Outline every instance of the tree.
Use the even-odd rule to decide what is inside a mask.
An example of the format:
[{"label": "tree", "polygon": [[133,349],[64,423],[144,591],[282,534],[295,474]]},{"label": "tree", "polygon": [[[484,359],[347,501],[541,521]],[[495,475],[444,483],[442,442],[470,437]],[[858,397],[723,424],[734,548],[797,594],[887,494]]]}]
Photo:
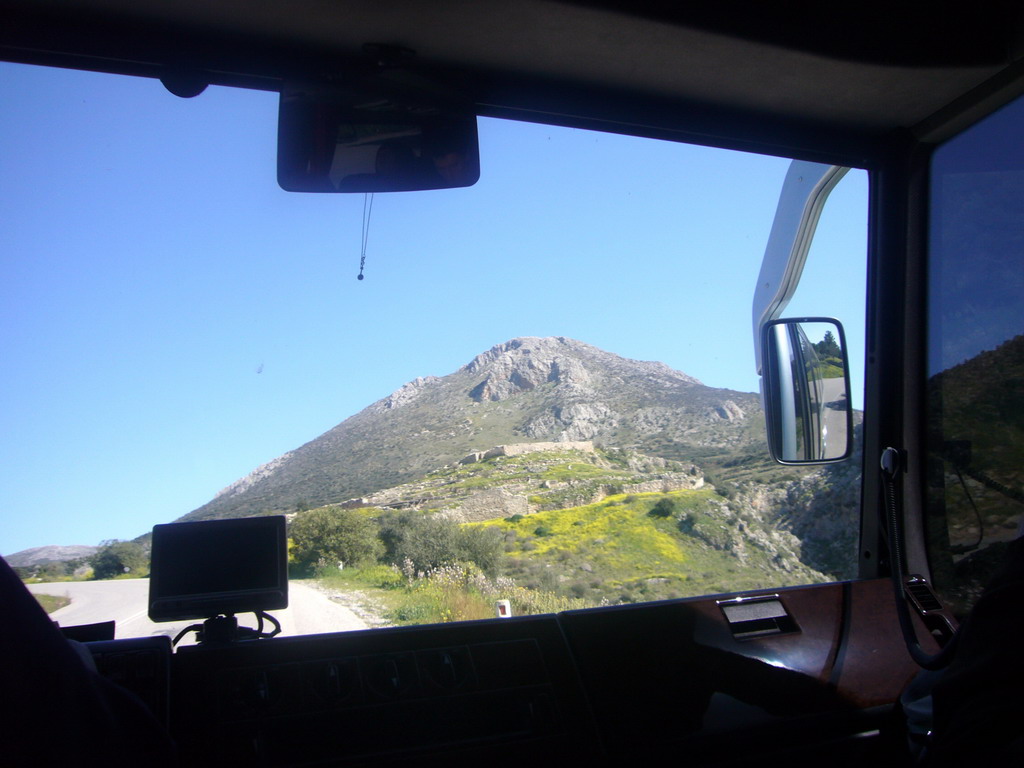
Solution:
[{"label": "tree", "polygon": [[355,510],[331,506],[300,513],[291,524],[290,535],[293,546],[292,553],[299,570],[310,574],[322,563],[336,566],[339,562],[348,565],[357,565],[375,561],[384,550],[377,536],[377,527],[371,519]]},{"label": "tree", "polygon": [[501,532],[497,528],[489,526],[460,526],[459,535],[459,548],[462,559],[475,563],[482,571],[491,576],[496,575],[503,555],[503,543],[504,539]]},{"label": "tree", "polygon": [[149,556],[142,544],[135,541],[108,540],[101,543],[100,549],[89,559],[94,571],[93,579],[107,579],[128,574],[134,577],[146,577],[149,573]]},{"label": "tree", "polygon": [[415,571],[426,571],[439,566],[459,562],[474,562],[482,571],[493,575],[497,570],[502,554],[502,537],[500,531],[494,528],[473,526],[462,526],[449,519],[407,511],[387,514],[379,518],[380,536],[385,548],[384,561],[401,566],[406,559],[412,562]]},{"label": "tree", "polygon": [[458,549],[458,525],[450,520],[432,516],[427,516],[414,512],[401,512],[384,515],[380,520],[380,537],[385,546],[385,560],[400,567],[405,559],[411,560],[417,571],[426,571],[441,565],[459,560]]},{"label": "tree", "polygon": [[822,341],[812,345],[821,358],[841,358],[841,349],[835,338],[834,334],[830,331],[826,331]]}]

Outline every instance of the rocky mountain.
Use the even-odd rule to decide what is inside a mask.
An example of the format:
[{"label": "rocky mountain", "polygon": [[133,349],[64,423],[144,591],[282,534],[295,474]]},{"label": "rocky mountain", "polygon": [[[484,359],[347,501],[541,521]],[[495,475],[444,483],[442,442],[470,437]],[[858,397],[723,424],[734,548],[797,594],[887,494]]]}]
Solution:
[{"label": "rocky mountain", "polygon": [[708,457],[763,453],[763,416],[758,395],[708,387],[698,380],[661,363],[629,360],[573,339],[525,337],[498,344],[448,376],[418,378],[306,444],[271,461],[220,492],[213,500],[182,518],[199,519],[240,516],[341,502],[407,483],[441,467],[453,465],[470,454],[509,444],[589,441],[598,446],[634,449],[643,454],[688,462]]},{"label": "rocky mountain", "polygon": [[62,562],[89,557],[98,551],[98,547],[82,545],[58,546],[52,545],[32,548],[4,556],[5,560],[13,567],[29,567],[43,565],[53,562]]}]

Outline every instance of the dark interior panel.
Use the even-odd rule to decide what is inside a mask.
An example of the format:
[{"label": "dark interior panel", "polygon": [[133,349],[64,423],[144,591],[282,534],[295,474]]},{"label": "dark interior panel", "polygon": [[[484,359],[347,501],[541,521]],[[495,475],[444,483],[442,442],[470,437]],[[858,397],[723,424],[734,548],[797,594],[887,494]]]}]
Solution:
[{"label": "dark interior panel", "polygon": [[555,616],[334,634],[213,647],[185,648],[175,655],[173,731],[188,761],[234,760],[245,756],[274,765],[362,761],[400,760],[453,751],[486,755],[506,744],[527,744],[553,755],[597,754],[598,742],[576,672]]},{"label": "dark interior panel", "polygon": [[[734,597],[700,598],[531,617],[186,647],[172,654],[166,642],[118,641],[90,644],[103,673],[143,695],[147,702],[167,701],[163,685],[170,688],[169,725],[186,762],[203,766],[243,760],[266,765],[391,764],[414,759],[432,764],[454,759],[521,760],[526,753],[617,761],[663,749],[682,749],[695,762],[727,762],[765,754],[789,754],[793,762],[812,762],[840,742],[853,754],[873,749],[893,703],[916,670],[899,641],[887,580],[809,586]],[[774,625],[749,638],[742,629],[765,614]]]}]

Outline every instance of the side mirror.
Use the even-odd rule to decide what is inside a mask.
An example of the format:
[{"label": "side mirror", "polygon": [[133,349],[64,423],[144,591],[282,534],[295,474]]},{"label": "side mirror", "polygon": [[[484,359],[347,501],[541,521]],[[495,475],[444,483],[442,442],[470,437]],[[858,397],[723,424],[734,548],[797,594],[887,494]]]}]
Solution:
[{"label": "side mirror", "polygon": [[278,140],[278,181],[283,190],[301,192],[390,192],[454,188],[472,186],[479,179],[479,156],[476,115],[456,108],[434,106],[423,102],[384,97],[374,98],[350,91],[289,87],[282,91],[279,109]]},{"label": "side mirror", "polygon": [[762,382],[769,449],[773,459],[782,464],[814,464],[840,461],[850,456],[852,444],[852,413],[845,338],[841,324],[836,320],[825,318],[799,318],[768,321],[762,328]]}]

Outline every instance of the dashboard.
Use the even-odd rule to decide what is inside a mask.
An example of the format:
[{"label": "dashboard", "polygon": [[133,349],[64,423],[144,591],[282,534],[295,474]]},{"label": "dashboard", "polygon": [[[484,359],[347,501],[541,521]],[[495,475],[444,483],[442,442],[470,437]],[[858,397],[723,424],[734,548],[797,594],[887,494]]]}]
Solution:
[{"label": "dashboard", "polygon": [[181,762],[196,765],[389,765],[415,759],[422,764],[475,760],[519,762],[535,754],[558,760],[618,760],[660,749],[683,750],[691,762],[721,764],[771,755],[810,765],[842,744],[843,754],[870,753],[883,743],[893,704],[916,670],[901,643],[888,580],[870,580],[801,587],[740,596],[708,597],[535,616],[183,647],[174,652],[166,636],[87,643],[101,674],[138,694],[179,744]]}]

